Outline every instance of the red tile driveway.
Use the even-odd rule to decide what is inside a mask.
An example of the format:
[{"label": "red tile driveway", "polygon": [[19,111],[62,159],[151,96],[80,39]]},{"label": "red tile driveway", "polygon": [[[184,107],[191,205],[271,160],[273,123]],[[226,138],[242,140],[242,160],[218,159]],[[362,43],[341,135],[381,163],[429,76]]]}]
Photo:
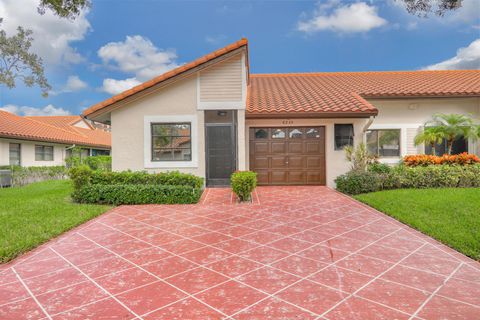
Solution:
[{"label": "red tile driveway", "polygon": [[0,319],[292,319],[480,319],[480,264],[394,220],[341,194],[324,187],[258,187],[252,204],[236,204],[229,189],[207,189],[199,205],[175,205],[121,206],[75,229],[6,265],[0,267]]}]

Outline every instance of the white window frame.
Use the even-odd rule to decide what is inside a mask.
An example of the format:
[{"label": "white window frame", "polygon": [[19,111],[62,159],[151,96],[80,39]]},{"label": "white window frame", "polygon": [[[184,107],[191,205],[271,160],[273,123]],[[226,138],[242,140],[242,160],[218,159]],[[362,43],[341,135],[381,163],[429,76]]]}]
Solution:
[{"label": "white window frame", "polygon": [[[373,124],[365,131],[374,130],[400,130],[400,157],[380,157],[379,160],[381,163],[394,164],[396,163],[405,156],[408,147],[407,142],[407,128],[413,128],[417,129],[424,124]],[[364,137],[364,143],[366,143],[366,131]]]},{"label": "white window frame", "polygon": [[[176,115],[174,116],[144,116],[144,165],[145,169],[168,168],[198,168],[198,130],[197,115]],[[152,141],[151,132],[151,123],[191,123],[191,161],[152,161],[152,149],[151,145]]]}]

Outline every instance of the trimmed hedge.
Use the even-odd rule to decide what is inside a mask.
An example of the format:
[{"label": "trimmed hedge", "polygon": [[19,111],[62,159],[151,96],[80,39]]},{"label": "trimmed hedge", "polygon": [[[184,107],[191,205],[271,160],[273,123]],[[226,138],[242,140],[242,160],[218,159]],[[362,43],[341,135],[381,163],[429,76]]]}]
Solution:
[{"label": "trimmed hedge", "polygon": [[201,196],[203,185],[203,178],[197,177],[193,175],[180,173],[175,171],[155,174],[149,174],[145,172],[109,172],[93,171],[87,166],[81,166],[70,169],[69,173],[74,185],[74,191],[71,196],[76,202],[87,203],[99,203],[119,205],[124,204],[182,204],[197,203]]},{"label": "trimmed hedge", "polygon": [[409,188],[441,188],[464,187],[480,187],[480,163],[467,166],[453,165],[437,165],[410,167],[401,165],[393,167],[389,171],[383,172],[366,171],[368,172],[352,171],[338,177],[335,181],[337,186],[337,190],[344,193],[353,195],[390,189]]},{"label": "trimmed hedge", "polygon": [[61,180],[67,178],[67,169],[63,166],[33,166],[29,167],[15,166],[0,166],[0,169],[6,169],[11,170],[12,174],[12,186],[21,186],[36,182],[39,182],[49,180]]},{"label": "trimmed hedge", "polygon": [[249,201],[251,198],[251,194],[256,187],[257,183],[257,173],[250,171],[235,171],[231,176],[231,186],[233,191],[238,197],[242,201]]},{"label": "trimmed hedge", "polygon": [[77,167],[84,165],[88,166],[91,170],[107,171],[111,171],[111,166],[112,160],[111,156],[101,155],[96,156],[90,156],[83,158],[79,156],[72,156],[68,157],[65,161],[68,168],[72,168]]},{"label": "trimmed hedge", "polygon": [[197,203],[202,193],[201,189],[192,188],[188,186],[158,185],[105,185],[100,184],[96,185],[89,185],[82,187],[76,191],[73,195],[74,200],[81,203],[91,203],[119,205],[126,204],[190,204]]}]

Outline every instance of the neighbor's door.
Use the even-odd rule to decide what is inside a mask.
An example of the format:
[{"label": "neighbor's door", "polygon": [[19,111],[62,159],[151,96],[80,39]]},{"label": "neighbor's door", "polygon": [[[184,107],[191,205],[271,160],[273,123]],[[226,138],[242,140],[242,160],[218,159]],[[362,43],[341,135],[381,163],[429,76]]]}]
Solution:
[{"label": "neighbor's door", "polygon": [[229,185],[230,177],[233,172],[236,168],[236,164],[235,129],[233,125],[229,124],[207,124],[206,129],[206,140],[207,174],[207,186],[224,186]]}]

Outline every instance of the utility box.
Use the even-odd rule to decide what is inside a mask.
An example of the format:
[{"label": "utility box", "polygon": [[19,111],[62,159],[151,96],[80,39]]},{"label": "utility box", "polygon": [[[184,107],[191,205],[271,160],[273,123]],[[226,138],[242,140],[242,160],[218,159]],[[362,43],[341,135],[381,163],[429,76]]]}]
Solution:
[{"label": "utility box", "polygon": [[0,170],[0,188],[5,187],[10,187],[12,184],[12,174],[11,170]]}]

